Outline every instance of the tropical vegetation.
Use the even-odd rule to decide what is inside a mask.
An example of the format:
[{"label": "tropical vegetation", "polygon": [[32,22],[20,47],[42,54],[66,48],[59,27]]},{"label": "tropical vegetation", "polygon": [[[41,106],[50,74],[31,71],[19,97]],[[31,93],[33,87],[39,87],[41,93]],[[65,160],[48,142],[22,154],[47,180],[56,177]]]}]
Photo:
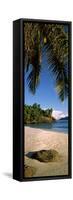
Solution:
[{"label": "tropical vegetation", "polygon": [[25,65],[25,67],[24,65],[27,75],[27,80],[30,91],[34,94],[35,94],[37,86],[39,85],[40,81],[40,74],[42,69],[43,71],[42,64],[42,58],[45,53],[47,58],[48,64],[48,70],[51,71],[53,77],[55,81],[55,87],[57,91],[59,97],[61,101],[65,101],[64,100],[68,95],[68,26],[66,25],[61,24],[43,23],[27,22],[29,23],[24,23],[24,36],[25,40],[24,45]]},{"label": "tropical vegetation", "polygon": [[52,116],[53,109],[51,108],[50,110],[49,108],[45,110],[41,109],[40,104],[38,104],[34,103],[31,107],[31,105],[24,105],[24,123],[27,124],[32,123],[49,122],[49,123],[53,121],[54,119]]}]

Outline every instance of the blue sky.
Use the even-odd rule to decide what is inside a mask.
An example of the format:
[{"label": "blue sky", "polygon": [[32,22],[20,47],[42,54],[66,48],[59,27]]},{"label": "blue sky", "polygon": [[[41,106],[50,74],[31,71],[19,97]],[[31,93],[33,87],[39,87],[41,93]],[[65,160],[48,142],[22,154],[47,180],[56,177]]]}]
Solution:
[{"label": "blue sky", "polygon": [[67,98],[64,102],[61,102],[61,100],[59,98],[55,88],[55,83],[53,79],[53,77],[49,71],[46,56],[44,56],[42,62],[42,67],[40,79],[40,83],[37,89],[36,88],[36,92],[35,95],[31,94],[31,92],[29,90],[28,85],[25,77],[25,87],[24,91],[25,89],[24,99],[24,103],[30,105],[34,104],[36,102],[38,104],[40,104],[41,108],[45,109],[49,108],[53,108],[53,110],[59,110],[63,112],[65,114],[69,113],[68,112],[68,102]]}]

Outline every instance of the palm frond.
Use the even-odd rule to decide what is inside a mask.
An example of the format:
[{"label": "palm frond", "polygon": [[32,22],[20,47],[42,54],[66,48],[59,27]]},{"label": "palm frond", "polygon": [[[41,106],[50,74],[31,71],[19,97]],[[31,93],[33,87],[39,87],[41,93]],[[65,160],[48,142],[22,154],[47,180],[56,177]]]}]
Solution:
[{"label": "palm frond", "polygon": [[30,90],[34,95],[36,91],[36,89],[40,81],[40,77],[41,67],[40,65],[36,66],[36,67],[32,65],[32,67],[30,68],[32,68],[30,73],[29,74],[27,78],[27,82]]},{"label": "palm frond", "polygon": [[47,54],[49,66],[49,69],[52,73],[52,75],[55,81],[57,93],[58,93],[59,97],[61,100],[61,101],[65,101],[64,100],[68,95],[68,63],[65,63],[65,61],[63,61],[64,59],[62,60],[61,62],[59,58],[59,61],[57,58],[53,53],[52,47],[51,50],[49,46],[49,48]]},{"label": "palm frond", "polygon": [[40,81],[41,66],[40,63],[40,53],[38,48],[36,47],[34,50],[33,54],[31,56],[31,63],[30,61],[31,65],[30,68],[31,66],[31,70],[29,74],[28,75],[27,80],[30,91],[34,94],[38,85]]},{"label": "palm frond", "polygon": [[[28,73],[28,77],[27,80],[29,88],[33,94],[34,94],[38,85],[40,80],[41,64],[41,51],[44,55],[46,53],[49,66],[48,67],[49,69],[52,73],[54,80],[55,78],[55,83],[56,87],[59,97],[61,100],[62,102],[68,95],[68,32],[65,31],[65,29],[64,25],[52,24],[43,24],[43,23],[39,25],[39,23],[25,23],[25,49],[26,53],[25,58],[25,62],[26,72]],[[31,68],[30,73],[29,73],[30,63],[32,67]]]}]

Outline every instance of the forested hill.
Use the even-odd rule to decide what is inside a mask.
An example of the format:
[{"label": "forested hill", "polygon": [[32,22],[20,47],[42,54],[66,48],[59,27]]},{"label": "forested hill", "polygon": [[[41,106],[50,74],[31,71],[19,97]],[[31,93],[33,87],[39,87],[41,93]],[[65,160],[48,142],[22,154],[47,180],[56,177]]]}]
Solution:
[{"label": "forested hill", "polygon": [[53,109],[51,108],[50,110],[49,108],[46,110],[41,109],[40,104],[35,104],[37,103],[33,104],[32,106],[30,105],[25,105],[24,108],[24,122],[25,124],[32,123],[44,123],[49,122],[49,123],[53,121],[54,120],[55,120],[52,116]]}]

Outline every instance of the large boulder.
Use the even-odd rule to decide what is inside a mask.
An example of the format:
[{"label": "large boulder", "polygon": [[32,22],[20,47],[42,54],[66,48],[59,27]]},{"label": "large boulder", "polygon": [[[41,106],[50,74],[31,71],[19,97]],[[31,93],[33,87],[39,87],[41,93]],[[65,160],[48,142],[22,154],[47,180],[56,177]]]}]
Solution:
[{"label": "large boulder", "polygon": [[61,155],[55,150],[54,149],[50,149],[48,150],[41,150],[34,152],[30,152],[26,155],[29,157],[33,159],[35,159],[41,162],[52,162],[59,161],[61,159]]}]

